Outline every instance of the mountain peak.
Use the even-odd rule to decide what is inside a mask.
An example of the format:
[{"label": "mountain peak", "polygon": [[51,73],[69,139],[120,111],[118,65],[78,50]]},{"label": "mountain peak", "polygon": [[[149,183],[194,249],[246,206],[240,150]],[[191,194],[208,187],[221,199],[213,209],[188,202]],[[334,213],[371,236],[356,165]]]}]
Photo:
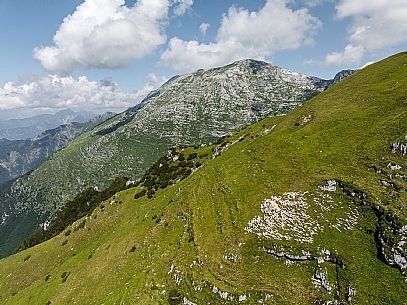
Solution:
[{"label": "mountain peak", "polygon": [[77,114],[76,112],[69,108],[65,108],[67,109],[63,109],[56,112],[55,115],[73,115]]},{"label": "mountain peak", "polygon": [[341,71],[336,74],[333,80],[334,84],[338,83],[339,82],[353,74],[359,70],[355,70],[347,69]]},{"label": "mountain peak", "polygon": [[238,60],[233,63],[233,65],[251,65],[256,64],[271,65],[270,63],[260,60],[250,59],[252,58],[248,58],[244,59]]}]

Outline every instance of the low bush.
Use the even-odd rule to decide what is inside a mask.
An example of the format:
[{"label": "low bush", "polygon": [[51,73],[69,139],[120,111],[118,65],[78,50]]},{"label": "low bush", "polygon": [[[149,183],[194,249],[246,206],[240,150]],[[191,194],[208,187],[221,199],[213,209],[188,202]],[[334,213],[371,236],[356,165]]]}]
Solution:
[{"label": "low bush", "polygon": [[183,297],[180,292],[175,289],[173,289],[169,291],[168,297],[168,301],[170,305],[177,305],[182,303]]}]

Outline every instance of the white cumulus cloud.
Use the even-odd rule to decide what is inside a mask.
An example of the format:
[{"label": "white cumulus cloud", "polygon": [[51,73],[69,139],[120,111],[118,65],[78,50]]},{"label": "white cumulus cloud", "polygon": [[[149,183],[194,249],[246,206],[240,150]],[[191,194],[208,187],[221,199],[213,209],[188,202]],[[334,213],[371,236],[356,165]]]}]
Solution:
[{"label": "white cumulus cloud", "polygon": [[[336,6],[336,14],[338,18],[343,19],[349,18],[350,22],[348,44],[345,49],[339,52],[328,54],[325,60],[325,64],[361,63],[364,55],[373,53],[379,50],[395,47],[403,43],[407,43],[407,0],[372,0],[366,1],[344,0],[339,0]],[[339,59],[338,63],[334,61],[335,55]]]},{"label": "white cumulus cloud", "polygon": [[175,15],[178,16],[184,15],[192,6],[193,4],[193,0],[173,0],[174,5],[174,9],[173,10]]},{"label": "white cumulus cloud", "polygon": [[315,7],[320,6],[326,3],[334,2],[336,0],[301,0],[301,2],[305,5],[309,7]]},{"label": "white cumulus cloud", "polygon": [[189,71],[199,68],[208,68],[228,63],[234,60],[245,58],[268,59],[275,51],[299,48],[302,44],[312,44],[312,37],[321,24],[319,20],[311,15],[308,10],[304,8],[295,10],[289,7],[290,0],[268,0],[262,9],[256,12],[251,12],[243,8],[231,7],[223,17],[215,41],[209,44],[201,43],[195,40],[187,41],[175,37],[170,40],[168,48],[162,53],[160,61],[163,65],[170,66],[181,71]]},{"label": "white cumulus cloud", "polygon": [[199,29],[202,35],[206,35],[206,33],[210,26],[210,24],[206,23],[202,23],[199,27]]},{"label": "white cumulus cloud", "polygon": [[146,79],[146,85],[140,90],[128,93],[121,90],[116,83],[108,79],[103,80],[99,82],[89,80],[85,75],[78,78],[68,77],[61,77],[56,75],[38,76],[28,82],[20,84],[9,82],[5,83],[3,87],[0,87],[0,110],[21,109],[27,108],[38,109],[49,109],[70,108],[80,110],[97,110],[102,109],[121,110],[133,106],[141,101],[151,90],[155,89],[165,82],[167,78],[159,77],[153,74],[149,74]]},{"label": "white cumulus cloud", "polygon": [[166,37],[163,31],[163,25],[167,18],[170,4],[169,0],[140,0],[132,7],[127,7],[124,0],[86,0],[77,7],[74,13],[65,18],[53,38],[54,45],[35,48],[34,56],[46,70],[54,72],[68,72],[76,68],[117,68],[125,66],[133,59],[139,59],[151,53],[159,46],[165,43]]},{"label": "white cumulus cloud", "polygon": [[345,47],[343,51],[337,52],[333,52],[328,54],[325,59],[325,64],[330,65],[337,64],[335,65],[352,64],[356,64],[360,62],[363,57],[365,51],[364,47],[360,46],[354,46],[350,44]]}]

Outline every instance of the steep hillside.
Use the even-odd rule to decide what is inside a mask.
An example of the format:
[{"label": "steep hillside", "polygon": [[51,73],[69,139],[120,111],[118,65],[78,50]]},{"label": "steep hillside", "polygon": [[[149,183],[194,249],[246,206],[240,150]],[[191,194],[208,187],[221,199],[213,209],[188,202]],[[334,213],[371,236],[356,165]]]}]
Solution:
[{"label": "steep hillside", "polygon": [[[68,200],[87,187],[105,188],[116,176],[125,176],[135,179],[140,178],[145,170],[171,147],[175,145],[198,145],[211,142],[218,137],[239,129],[268,116],[284,114],[301,105],[304,101],[330,86],[334,82],[307,76],[276,67],[266,63],[252,60],[244,60],[224,67],[175,77],[160,88],[152,93],[140,104],[109,120],[95,129],[80,136],[25,178],[16,180],[0,199],[0,212],[4,217],[4,221],[0,228],[0,257],[9,253],[27,236],[24,232],[31,232],[54,213]],[[3,236],[14,236],[6,242]]]},{"label": "steep hillside", "polygon": [[112,117],[114,113],[106,113],[95,117],[87,122],[83,123],[69,123],[44,132],[40,135],[33,139],[11,141],[6,139],[0,139],[0,173],[5,173],[0,176],[0,184],[17,178],[36,168],[39,164],[53,154],[54,152],[63,147],[70,141],[82,133],[91,130],[99,124]]},{"label": "steep hillside", "polygon": [[61,125],[65,125],[71,123],[84,123],[94,117],[95,115],[89,112],[82,112],[84,113],[75,112],[69,109],[65,109],[53,114],[43,114],[22,119],[0,120],[0,139],[15,140],[24,140],[37,137],[47,130],[56,128]]},{"label": "steep hillside", "polygon": [[[150,182],[118,193],[87,216],[75,223],[58,236],[44,243],[0,261],[0,303],[5,304],[407,304],[406,264],[407,216],[406,144],[407,94],[407,53],[402,53],[366,68],[287,115],[263,120],[224,140],[222,144],[199,148],[186,148],[183,152],[185,158],[208,155],[202,166],[183,181],[161,190],[159,180],[150,172]],[[142,187],[157,190],[151,199],[139,195]],[[168,155],[171,167],[179,162],[179,158]]]}]

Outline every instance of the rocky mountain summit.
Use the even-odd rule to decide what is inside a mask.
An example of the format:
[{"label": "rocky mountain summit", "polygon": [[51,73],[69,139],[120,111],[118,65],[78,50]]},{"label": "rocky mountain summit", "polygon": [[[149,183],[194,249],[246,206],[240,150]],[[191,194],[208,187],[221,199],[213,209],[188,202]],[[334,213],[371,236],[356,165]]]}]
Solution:
[{"label": "rocky mountain summit", "polygon": [[[211,142],[222,136],[240,129],[265,117],[283,115],[298,107],[305,101],[334,84],[334,80],[324,80],[280,68],[264,62],[252,60],[242,60],[227,66],[174,77],[160,88],[150,93],[141,103],[116,116],[77,138],[45,162],[36,170],[5,188],[0,196],[0,212],[3,216],[3,222],[0,228],[0,236],[4,236],[3,231],[14,232],[15,228],[22,226],[26,229],[18,232],[31,232],[42,222],[49,218],[68,200],[87,187],[105,188],[116,176],[125,176],[135,180],[141,177],[145,170],[150,166],[171,147],[178,145],[199,145]],[[0,238],[0,254],[6,254],[28,235],[16,233],[20,238],[14,237],[12,247]]]},{"label": "rocky mountain summit", "polygon": [[[194,73],[175,76],[160,88],[152,92],[138,105],[121,114],[104,129],[97,131],[97,135],[106,135],[133,121],[136,115],[140,117],[147,116],[151,119],[177,127],[169,130],[164,136],[178,142],[182,138],[185,143],[186,132],[190,143],[225,135],[228,132],[236,130],[265,117],[285,114],[294,109],[310,98],[337,83],[356,71],[340,72],[331,80],[325,80],[315,77],[311,77],[274,66],[264,62],[247,59],[239,61],[227,66],[206,71],[201,69]],[[140,130],[144,128],[146,124],[128,124]],[[193,134],[196,129],[202,131],[198,134]],[[194,122],[194,126],[190,128],[189,122]],[[185,132],[181,137],[180,128]],[[154,129],[156,125],[151,125]]]},{"label": "rocky mountain summit", "polygon": [[334,78],[333,80],[333,84],[339,83],[339,82],[357,72],[357,70],[353,70],[347,69],[349,70],[343,70],[337,73]]}]

